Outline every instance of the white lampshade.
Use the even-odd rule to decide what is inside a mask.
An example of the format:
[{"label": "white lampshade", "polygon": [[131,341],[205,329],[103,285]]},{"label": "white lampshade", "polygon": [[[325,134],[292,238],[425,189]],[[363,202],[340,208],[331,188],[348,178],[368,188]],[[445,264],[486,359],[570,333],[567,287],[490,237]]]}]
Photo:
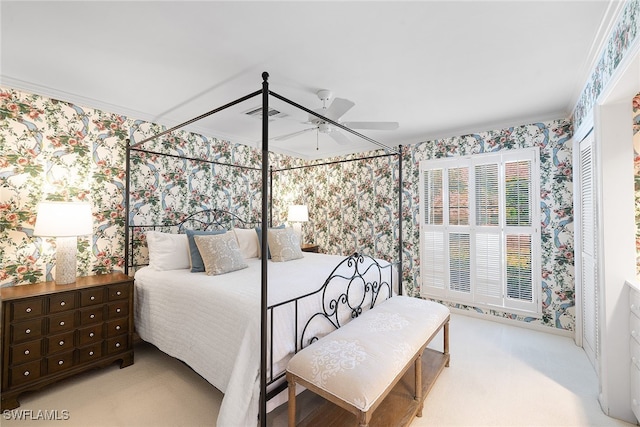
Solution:
[{"label": "white lampshade", "polygon": [[57,237],[72,237],[84,235],[88,235],[93,233],[93,222],[91,212],[91,204],[82,202],[57,202],[47,201],[38,203],[36,223],[34,230],[34,236]]},{"label": "white lampshade", "polygon": [[309,220],[308,213],[308,209],[306,205],[290,205],[288,211],[288,216],[287,220],[290,222],[306,222]]},{"label": "white lampshade", "polygon": [[55,283],[59,285],[74,283],[76,279],[77,267],[77,236],[93,234],[93,223],[90,204],[79,202],[42,202],[38,204],[36,222],[34,230],[34,236],[56,237],[56,246]]}]

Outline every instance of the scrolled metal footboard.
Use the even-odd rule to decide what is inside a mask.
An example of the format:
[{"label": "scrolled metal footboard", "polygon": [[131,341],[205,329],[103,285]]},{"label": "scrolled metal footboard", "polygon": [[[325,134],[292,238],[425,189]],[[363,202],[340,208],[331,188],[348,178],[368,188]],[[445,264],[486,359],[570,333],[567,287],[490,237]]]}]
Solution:
[{"label": "scrolled metal footboard", "polygon": [[[393,296],[394,292],[393,279],[395,275],[393,271],[395,263],[382,263],[366,254],[354,253],[341,261],[332,271],[318,290],[268,307],[269,317],[273,323],[273,311],[280,307],[285,307],[289,305],[295,309],[295,352],[299,351],[320,338],[339,328],[365,311],[372,308],[378,303]],[[319,299],[320,310],[305,319],[298,319],[299,306],[306,298]],[[271,366],[268,382],[269,386],[284,376],[284,372],[276,373]],[[283,384],[267,394],[269,398],[284,389],[287,385]],[[273,343],[269,342],[270,356],[273,354]],[[271,323],[271,337],[273,337],[273,324]],[[268,358],[273,362],[273,357]]]}]

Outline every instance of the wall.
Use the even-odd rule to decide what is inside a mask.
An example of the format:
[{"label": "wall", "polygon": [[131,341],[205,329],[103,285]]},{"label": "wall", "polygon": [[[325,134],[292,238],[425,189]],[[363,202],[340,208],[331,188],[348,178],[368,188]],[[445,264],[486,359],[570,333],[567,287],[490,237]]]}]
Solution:
[{"label": "wall", "polygon": [[[53,279],[52,272],[55,266],[55,239],[32,236],[37,202],[41,200],[88,201],[93,207],[94,235],[78,238],[78,274],[103,273],[124,268],[124,202],[126,139],[137,141],[162,129],[157,126],[101,111],[6,88],[0,88],[0,177],[2,184],[0,202],[0,286],[7,286]],[[260,206],[260,182],[254,171],[148,155],[136,155],[138,167],[132,177],[133,186],[132,207],[136,221],[160,222],[172,220],[183,214],[213,204],[259,218]],[[245,146],[179,131],[173,138],[143,145],[147,149],[209,158],[222,163],[231,162],[255,166],[260,164],[260,152]],[[141,196],[158,195],[143,202]]]},{"label": "wall", "polygon": [[636,279],[639,284],[640,282],[640,93],[634,97],[632,104],[633,106],[633,137],[634,159],[634,172],[635,178],[634,182],[635,200],[635,219],[636,227],[635,231],[636,243]]},{"label": "wall", "polygon": [[[98,273],[124,268],[124,163],[126,138],[137,141],[160,130],[158,126],[96,110],[9,89],[2,89],[0,148],[4,154],[0,171],[3,183],[0,225],[1,284],[5,286],[51,279],[54,265],[54,240],[35,238],[31,235],[35,218],[35,206],[40,199],[89,200],[93,206],[95,235],[79,239],[79,275]],[[404,147],[404,203],[403,207],[404,249],[403,282],[408,294],[418,295],[420,290],[418,207],[418,162],[423,159],[538,145],[542,149],[543,171],[542,199],[543,225],[543,295],[544,317],[540,319],[515,317],[496,312],[491,314],[568,330],[573,330],[572,213],[570,187],[570,123],[563,120],[554,121],[421,143]],[[304,225],[305,241],[318,243],[324,252],[342,254],[358,251],[388,259],[397,259],[397,163],[395,157],[379,157],[357,162],[341,162],[361,155],[340,158],[340,163],[274,173],[274,223],[286,222],[286,208],[292,203],[307,203],[310,208],[310,222]],[[238,212],[247,219],[259,219],[261,201],[259,172],[252,170],[144,154],[131,156],[136,165],[132,174],[132,221],[137,224],[163,223],[207,206],[217,206]],[[180,131],[169,139],[146,143],[145,149],[258,167],[261,154],[257,149]],[[269,160],[276,170],[306,164],[298,159],[272,154]],[[377,150],[367,155],[385,154]],[[469,310],[483,311],[472,307],[462,307]]]}]

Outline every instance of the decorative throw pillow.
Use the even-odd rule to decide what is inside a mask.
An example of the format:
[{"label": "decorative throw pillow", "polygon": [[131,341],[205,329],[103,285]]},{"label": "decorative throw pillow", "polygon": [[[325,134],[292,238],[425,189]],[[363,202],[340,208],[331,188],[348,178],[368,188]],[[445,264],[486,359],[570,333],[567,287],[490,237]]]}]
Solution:
[{"label": "decorative throw pillow", "polygon": [[150,230],[145,233],[146,237],[149,256],[149,266],[158,271],[181,269],[189,268],[189,257],[187,236],[183,234],[173,234]]},{"label": "decorative throw pillow", "polygon": [[300,246],[300,242],[299,238],[291,226],[283,229],[269,229],[268,242],[272,261],[277,262],[283,262],[303,258],[303,253]]},{"label": "decorative throw pillow", "polygon": [[213,230],[209,231],[193,230],[185,230],[186,235],[188,239],[188,245],[190,261],[191,272],[204,272],[205,268],[202,257],[196,244],[194,238],[195,235],[216,235],[223,234],[227,231],[223,230]]},{"label": "decorative throw pillow", "polygon": [[233,233],[227,233],[215,235],[195,235],[194,238],[204,263],[205,269],[207,275],[218,275],[242,269],[248,267],[239,248],[235,237]]},{"label": "decorative throw pillow", "polygon": [[[257,234],[259,243],[258,250],[258,258],[261,258],[262,237],[262,231],[261,227],[256,227],[255,230]],[[282,224],[276,227],[270,228],[269,229],[269,230],[274,229],[284,229],[286,225]],[[268,259],[271,259],[271,255],[269,247],[268,250]]]},{"label": "decorative throw pillow", "polygon": [[258,257],[259,249],[259,240],[256,233],[253,229],[246,229],[234,228],[234,233],[239,246],[241,252],[245,258],[254,258]]}]

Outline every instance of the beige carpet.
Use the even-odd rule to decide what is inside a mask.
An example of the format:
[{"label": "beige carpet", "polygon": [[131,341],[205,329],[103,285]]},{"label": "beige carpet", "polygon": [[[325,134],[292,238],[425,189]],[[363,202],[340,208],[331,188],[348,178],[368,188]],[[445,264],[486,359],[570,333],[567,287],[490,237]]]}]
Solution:
[{"label": "beige carpet", "polygon": [[[632,425],[604,416],[597,403],[597,378],[584,353],[571,339],[494,322],[453,314],[451,324],[451,367],[444,370],[425,402],[424,415],[413,422],[412,426],[626,426]],[[69,418],[55,421],[9,419],[12,413],[2,413],[1,426],[133,426],[214,426],[222,394],[182,363],[165,355],[149,344],[141,343],[135,347],[135,364],[122,370],[116,365],[84,374],[36,392],[22,395],[19,414],[36,419],[40,410],[57,411],[58,418]],[[269,426],[286,426],[286,408],[280,408],[269,415]],[[436,337],[434,348],[441,348],[442,337]],[[307,407],[312,405],[316,397],[306,396]]]}]

